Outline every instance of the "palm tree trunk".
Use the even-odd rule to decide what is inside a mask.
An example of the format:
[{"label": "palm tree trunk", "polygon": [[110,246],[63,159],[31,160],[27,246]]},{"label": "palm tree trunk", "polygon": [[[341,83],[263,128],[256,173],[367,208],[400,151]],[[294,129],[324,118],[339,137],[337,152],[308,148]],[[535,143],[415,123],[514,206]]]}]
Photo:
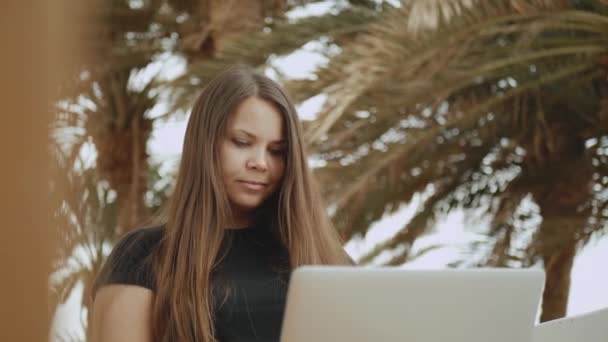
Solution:
[{"label": "palm tree trunk", "polygon": [[117,218],[115,236],[120,236],[142,223],[148,214],[144,199],[148,184],[148,156],[146,148],[152,129],[152,121],[141,114],[133,116],[130,124],[123,128],[104,127],[103,132],[94,139],[98,150],[98,166],[102,177],[108,180],[110,187],[116,191]]},{"label": "palm tree trunk", "polygon": [[541,321],[546,321],[566,316],[570,285],[570,276],[574,259],[576,255],[579,233],[584,227],[590,214],[590,210],[584,206],[589,197],[593,171],[586,157],[569,159],[565,158],[560,163],[552,164],[553,169],[545,169],[538,173],[542,177],[537,177],[530,188],[539,207],[543,220],[531,246],[533,254],[543,261],[546,277],[545,289],[543,295]]},{"label": "palm tree trunk", "polygon": [[533,196],[540,209],[542,222],[530,246],[532,260],[542,260],[546,275],[546,280],[542,306],[541,321],[546,321],[566,316],[570,283],[570,276],[574,259],[576,255],[580,233],[584,228],[591,213],[588,203],[591,193],[594,169],[589,155],[585,153],[585,137],[571,133],[572,126],[570,122],[571,113],[563,110],[563,106],[555,104],[551,106],[545,105],[545,110],[552,114],[551,121],[543,121],[533,130],[535,138],[530,146],[526,146],[525,168],[522,172],[527,184],[526,188]]},{"label": "palm tree trunk", "polygon": [[576,241],[571,241],[565,245],[557,252],[547,253],[542,256],[546,275],[546,281],[543,296],[543,300],[542,311],[540,319],[543,322],[563,317],[566,315],[570,286],[571,272],[574,258],[576,254]]},{"label": "palm tree trunk", "polygon": [[[147,169],[148,163],[141,161],[139,168],[133,168],[132,172],[139,174],[139,177],[130,184],[122,184],[114,186],[117,196],[117,214],[116,237],[120,236],[135,228],[145,220],[148,214],[145,204],[145,193],[147,190],[147,177],[143,171]],[[120,169],[116,172],[122,172]]]},{"label": "palm tree trunk", "polygon": [[[137,227],[148,215],[148,211],[145,202],[145,194],[148,188],[148,155],[146,151],[147,142],[150,136],[152,128],[151,121],[142,117],[134,117],[130,126],[130,131],[125,138],[132,140],[130,157],[131,157],[130,167],[123,170],[116,170],[117,173],[124,173],[129,181],[116,184],[115,189],[117,193],[118,216],[117,223],[117,235],[120,235]],[[117,178],[125,179],[126,178],[118,176]]]}]

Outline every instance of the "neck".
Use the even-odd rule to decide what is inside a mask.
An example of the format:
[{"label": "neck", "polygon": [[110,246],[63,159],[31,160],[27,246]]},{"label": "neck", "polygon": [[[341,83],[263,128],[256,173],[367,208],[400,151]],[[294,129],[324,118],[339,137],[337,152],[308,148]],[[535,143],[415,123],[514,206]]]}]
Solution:
[{"label": "neck", "polygon": [[249,212],[245,212],[240,210],[233,209],[233,215],[228,224],[227,229],[240,229],[244,228],[249,227],[253,224],[253,214]]}]

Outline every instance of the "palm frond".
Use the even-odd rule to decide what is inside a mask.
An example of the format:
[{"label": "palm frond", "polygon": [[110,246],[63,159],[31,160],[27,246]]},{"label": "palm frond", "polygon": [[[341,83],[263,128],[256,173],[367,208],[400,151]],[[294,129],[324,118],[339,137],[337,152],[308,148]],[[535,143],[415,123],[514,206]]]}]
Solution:
[{"label": "palm frond", "polygon": [[330,39],[356,34],[364,30],[367,24],[376,20],[378,16],[377,12],[360,6],[354,6],[343,10],[336,14],[331,13],[318,17],[312,17],[301,19],[294,23],[280,23],[270,30],[245,34],[230,42],[220,51],[213,58],[191,64],[184,75],[170,82],[165,86],[176,89],[174,109],[187,108],[199,92],[203,85],[228,67],[235,64],[245,64],[255,66],[262,66],[271,55],[284,55],[292,52],[309,42],[323,37]]},{"label": "palm frond", "polygon": [[[364,108],[374,105],[383,105],[394,108],[446,98],[482,82],[486,87],[506,77],[514,76],[518,84],[523,84],[529,80],[534,83],[536,75],[530,74],[529,65],[543,65],[552,59],[571,56],[572,63],[579,62],[595,65],[595,58],[606,52],[605,35],[601,34],[606,32],[605,17],[582,11],[552,12],[548,14],[518,15],[516,11],[504,5],[499,17],[479,15],[473,23],[450,23],[425,40],[424,45],[404,27],[402,18],[409,13],[402,8],[392,11],[402,15],[385,14],[383,21],[370,26],[369,33],[365,33],[325,68],[318,71],[316,80],[288,84],[296,94],[305,93],[304,97],[322,92],[328,95],[328,104],[317,121],[311,126],[307,136],[315,143],[327,133],[349,107]],[[547,36],[556,33],[574,30],[580,31],[564,42],[563,36],[551,43]],[[527,54],[513,54],[513,46],[520,50],[527,49]],[[509,34],[495,30],[509,26]],[[580,35],[589,35],[588,39],[579,39]],[[490,44],[496,45],[493,49],[487,49]],[[340,56],[349,56],[341,60]],[[370,89],[369,94],[364,89]]]},{"label": "palm frond", "polygon": [[406,261],[416,239],[425,234],[436,221],[438,212],[437,207],[447,194],[451,193],[455,189],[458,184],[457,177],[451,179],[447,179],[442,182],[437,182],[434,186],[435,188],[432,195],[423,203],[421,208],[410,221],[405,224],[393,237],[377,245],[369,252],[360,258],[359,263],[365,264],[371,261],[383,251],[394,249],[400,246],[405,247],[399,254],[393,257],[389,263],[394,266],[398,260]]}]

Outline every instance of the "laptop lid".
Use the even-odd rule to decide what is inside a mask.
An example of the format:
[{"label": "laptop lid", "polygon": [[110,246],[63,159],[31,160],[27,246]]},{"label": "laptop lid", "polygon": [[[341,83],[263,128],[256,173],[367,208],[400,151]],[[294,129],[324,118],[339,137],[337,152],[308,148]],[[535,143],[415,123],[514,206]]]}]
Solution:
[{"label": "laptop lid", "polygon": [[297,269],[292,273],[281,335],[281,342],[393,342],[397,341],[418,342],[498,342],[531,341],[534,324],[544,282],[544,274],[541,270],[489,269],[454,270],[408,270],[388,267],[368,268],[341,266],[305,266]]},{"label": "laptop lid", "polygon": [[534,329],[534,342],[604,342],[608,341],[608,308],[603,309],[580,315],[558,319],[539,324]]}]

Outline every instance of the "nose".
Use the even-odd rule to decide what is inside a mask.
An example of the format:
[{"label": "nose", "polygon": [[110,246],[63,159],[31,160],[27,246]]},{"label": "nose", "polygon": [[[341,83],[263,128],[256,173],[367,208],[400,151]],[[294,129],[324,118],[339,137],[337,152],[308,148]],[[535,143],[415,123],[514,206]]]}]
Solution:
[{"label": "nose", "polygon": [[251,155],[247,161],[247,167],[253,169],[261,171],[266,171],[268,168],[267,156],[265,151],[264,150],[260,150],[255,152]]}]

